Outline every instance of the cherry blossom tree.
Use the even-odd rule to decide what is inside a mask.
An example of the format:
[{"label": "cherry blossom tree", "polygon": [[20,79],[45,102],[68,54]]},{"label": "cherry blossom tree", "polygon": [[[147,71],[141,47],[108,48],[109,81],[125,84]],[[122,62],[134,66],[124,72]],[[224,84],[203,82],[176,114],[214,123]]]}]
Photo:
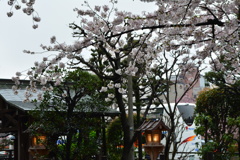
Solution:
[{"label": "cherry blossom tree", "polygon": [[[61,84],[64,74],[55,71],[56,67],[72,70],[76,68],[81,68],[93,72],[103,80],[110,83],[102,87],[102,92],[109,92],[106,101],[113,101],[121,113],[121,122],[124,132],[124,147],[122,159],[129,159],[129,149],[134,140],[133,137],[129,136],[130,130],[126,112],[127,104],[126,96],[128,77],[136,77],[150,84],[152,78],[158,79],[164,87],[164,80],[171,75],[165,74],[165,77],[155,75],[160,69],[163,73],[168,73],[168,66],[172,64],[177,67],[176,72],[186,73],[192,70],[195,65],[208,64],[212,65],[214,69],[225,69],[219,60],[223,55],[226,60],[236,59],[228,63],[235,66],[236,72],[226,72],[230,83],[233,76],[240,68],[238,64],[239,42],[239,10],[240,2],[237,0],[218,1],[204,0],[192,0],[170,1],[159,0],[155,2],[159,9],[150,13],[143,13],[139,15],[124,11],[119,11],[115,8],[116,2],[111,2],[112,5],[105,5],[92,7],[85,3],[86,9],[75,8],[74,11],[78,14],[79,22],[70,24],[70,28],[73,29],[73,36],[77,40],[72,44],[59,43],[54,35],[51,39],[51,45],[41,45],[44,51],[56,53],[56,57],[50,59],[44,58],[42,62],[36,62],[34,67],[27,72],[26,76],[33,82],[40,82],[41,85],[45,85],[49,81],[55,81],[55,85]],[[17,72],[16,77],[12,77],[16,84],[13,88],[16,92],[19,85],[20,76],[24,76],[23,73]],[[153,88],[151,88],[152,93],[148,94],[152,103],[157,94],[153,92]],[[35,91],[34,85],[31,83],[29,88]],[[30,94],[26,94],[26,101],[30,100]],[[25,49],[24,53],[35,53]],[[190,80],[188,84],[193,84],[194,81]]]}]

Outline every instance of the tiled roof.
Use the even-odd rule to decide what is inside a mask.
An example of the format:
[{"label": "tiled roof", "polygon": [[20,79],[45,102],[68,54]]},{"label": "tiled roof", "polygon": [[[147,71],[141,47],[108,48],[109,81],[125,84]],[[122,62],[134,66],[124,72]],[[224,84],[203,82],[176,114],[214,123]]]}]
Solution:
[{"label": "tiled roof", "polygon": [[147,121],[143,121],[145,122],[135,131],[150,131],[159,129],[164,130],[169,130],[169,128],[160,120],[151,120]]},{"label": "tiled roof", "polygon": [[[23,89],[18,90],[18,94],[16,96],[14,93],[12,89],[11,89],[14,84],[11,80],[6,80],[0,79],[0,98],[4,99],[8,104],[17,108],[23,111],[29,111],[34,110],[39,103],[23,102],[25,98],[25,96],[24,96],[26,91]],[[99,109],[94,109],[86,107],[83,107],[85,108],[80,111],[81,110],[77,110],[74,112],[90,112],[95,114],[99,114],[108,116],[115,116],[120,114],[120,112],[115,110],[108,107],[103,107]],[[38,97],[37,96],[36,94],[34,95],[33,93],[33,97],[30,98],[34,99]],[[27,84],[27,81],[25,81],[23,82]]]},{"label": "tiled roof", "polygon": [[19,93],[16,95],[14,94],[12,89],[0,89],[0,97],[2,97],[7,103],[12,105],[16,107],[21,110],[28,111],[35,109],[36,105],[36,104],[29,102],[23,102],[24,98],[25,91],[23,90],[19,90]]}]

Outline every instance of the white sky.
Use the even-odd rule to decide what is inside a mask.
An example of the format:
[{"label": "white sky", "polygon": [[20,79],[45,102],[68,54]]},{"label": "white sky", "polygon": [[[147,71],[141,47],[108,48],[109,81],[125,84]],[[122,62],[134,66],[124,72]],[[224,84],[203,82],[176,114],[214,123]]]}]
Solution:
[{"label": "white sky", "polygon": [[[68,44],[74,40],[71,36],[71,29],[67,27],[69,23],[74,22],[78,22],[77,15],[73,10],[73,8],[81,8],[81,4],[83,4],[84,0],[73,0],[69,1],[65,0],[36,0],[35,9],[39,14],[42,22],[38,23],[39,28],[35,30],[32,27],[32,18],[22,13],[22,9],[17,11],[13,8],[14,14],[11,18],[7,17],[6,13],[10,11],[10,6],[8,6],[6,0],[0,0],[0,78],[10,78],[16,74],[17,70],[21,72],[28,69],[32,67],[35,61],[41,61],[46,54],[32,55],[26,54],[22,52],[24,49],[39,52],[43,50],[39,47],[41,43],[42,44],[46,45],[50,44],[50,38],[54,35],[56,36],[58,42],[65,42]],[[143,10],[148,12],[153,11],[157,8],[153,3],[144,3],[137,0],[118,0],[117,8],[120,10],[130,11],[134,13],[141,13]],[[91,6],[98,5],[108,4],[109,0],[87,0]]]}]

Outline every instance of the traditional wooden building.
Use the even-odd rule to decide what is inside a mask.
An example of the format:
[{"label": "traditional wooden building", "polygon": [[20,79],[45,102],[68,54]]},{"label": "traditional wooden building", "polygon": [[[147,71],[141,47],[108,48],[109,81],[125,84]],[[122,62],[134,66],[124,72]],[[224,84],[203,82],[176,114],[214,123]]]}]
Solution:
[{"label": "traditional wooden building", "polygon": [[[23,102],[24,98],[25,90],[19,90],[19,92],[16,96],[11,88],[14,84],[12,80],[8,79],[0,79],[0,134],[3,133],[7,135],[12,135],[16,138],[13,139],[14,145],[14,149],[4,149],[10,152],[14,155],[14,158],[10,158],[10,159],[19,160],[32,160],[33,158],[31,154],[29,153],[29,149],[31,146],[31,138],[27,132],[26,133],[27,127],[26,123],[27,124],[30,120],[31,118],[28,112],[35,109],[36,105],[30,102]],[[104,119],[104,117],[112,116],[110,117],[118,116],[119,112],[111,109],[107,109],[99,113],[99,111],[96,115],[103,119]],[[29,83],[29,81],[25,80],[26,81],[22,81],[21,80],[22,86],[30,84]],[[104,134],[105,130],[103,127],[102,131]],[[105,139],[105,137],[102,138]]]}]

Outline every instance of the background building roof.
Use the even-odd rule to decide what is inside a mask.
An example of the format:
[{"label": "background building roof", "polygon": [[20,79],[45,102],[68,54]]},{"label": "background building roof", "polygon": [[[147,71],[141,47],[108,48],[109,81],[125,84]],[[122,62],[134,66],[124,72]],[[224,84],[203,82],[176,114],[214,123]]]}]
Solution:
[{"label": "background building roof", "polygon": [[[8,79],[0,79],[0,97],[2,100],[3,98],[6,103],[19,109],[23,111],[30,111],[35,109],[38,104],[39,106],[40,102],[36,103],[27,102],[23,102],[25,98],[25,96],[24,96],[26,91],[27,90],[23,89],[18,90],[18,95],[14,94],[13,90],[11,89],[14,84],[12,80]],[[120,112],[115,110],[108,107],[101,107],[103,108],[99,110],[97,109],[95,110],[85,107],[85,109],[78,111],[75,112],[90,112],[94,114],[110,116],[116,116],[120,114]],[[22,81],[20,82],[24,84],[22,85],[27,85],[29,81]],[[37,98],[37,97],[36,93],[34,96],[34,93],[32,99]]]}]

